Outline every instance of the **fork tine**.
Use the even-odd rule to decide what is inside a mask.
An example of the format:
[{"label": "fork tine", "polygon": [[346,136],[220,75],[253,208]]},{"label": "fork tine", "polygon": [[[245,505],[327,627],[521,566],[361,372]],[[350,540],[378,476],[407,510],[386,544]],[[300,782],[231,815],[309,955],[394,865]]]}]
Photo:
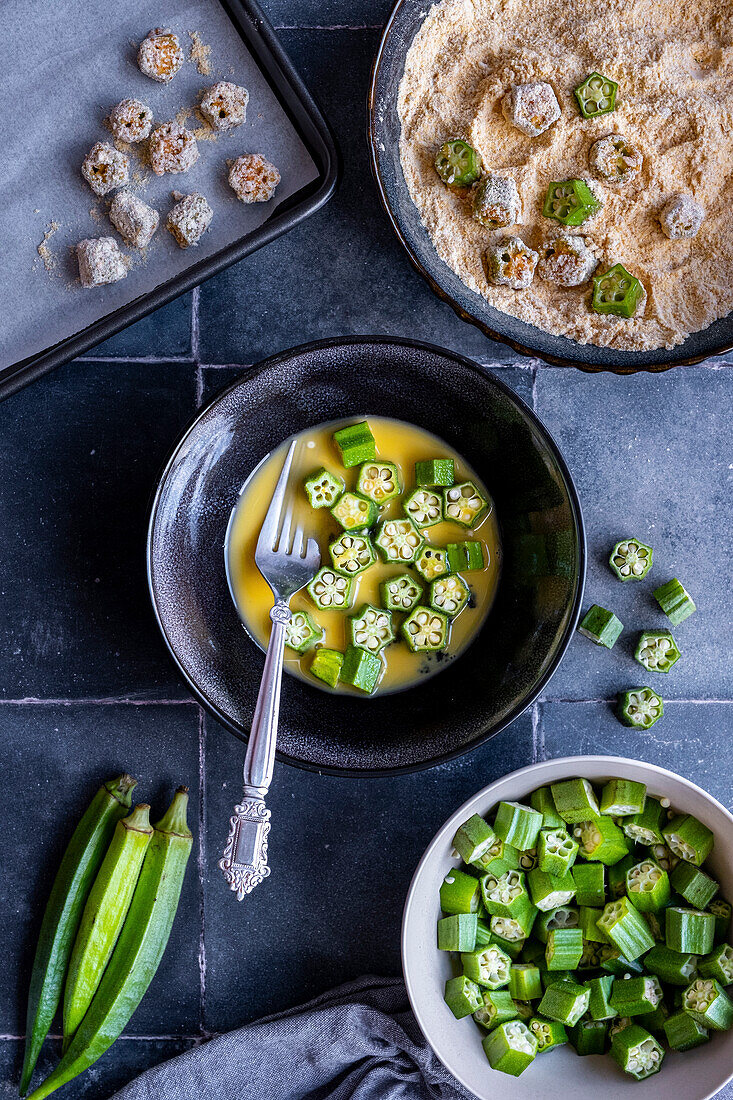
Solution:
[{"label": "fork tine", "polygon": [[293,556],[303,559],[304,555],[304,531],[302,525],[299,524],[294,534],[292,552]]},{"label": "fork tine", "polygon": [[277,548],[279,528],[289,477],[297,442],[295,439],[291,444],[284,462],[275,490],[259,535],[257,550],[267,549],[273,551]]},{"label": "fork tine", "polygon": [[279,539],[275,548],[277,552],[287,555],[291,554],[291,530],[293,514],[293,504],[291,500],[288,506],[284,517]]}]

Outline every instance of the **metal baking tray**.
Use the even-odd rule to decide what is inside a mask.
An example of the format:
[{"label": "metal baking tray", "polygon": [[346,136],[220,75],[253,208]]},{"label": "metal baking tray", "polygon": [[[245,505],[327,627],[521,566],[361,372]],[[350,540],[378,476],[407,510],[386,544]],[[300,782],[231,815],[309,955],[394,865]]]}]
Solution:
[{"label": "metal baking tray", "polygon": [[[0,191],[5,196],[0,221],[4,243],[0,261],[0,282],[4,283],[4,319],[0,317],[0,400],[43,374],[75,357],[291,229],[326,203],[335,190],[339,168],[337,149],[329,125],[288,58],[256,0],[165,0],[160,4],[134,0],[115,12],[112,30],[104,0],[89,0],[81,10],[75,0],[63,0],[49,7],[40,0],[8,0],[3,11],[10,26],[0,53],[6,53],[3,122],[4,165],[0,163]],[[70,246],[82,237],[117,236],[106,215],[106,201],[96,199],[79,175],[80,162],[95,141],[113,140],[101,124],[108,109],[125,96],[138,96],[152,107],[155,126],[175,116],[177,106],[192,110],[201,88],[223,78],[249,86],[250,99],[246,124],[200,146],[200,160],[188,174],[148,178],[142,197],[160,211],[161,223],[147,257],[137,258],[133,270],[119,283],[85,292],[78,284]],[[199,42],[213,41],[210,67],[204,50],[204,69],[187,63],[170,84],[157,84],[140,74],[135,63],[136,44],[153,26],[172,26],[182,39],[187,56],[192,25]],[[223,162],[246,152],[274,150],[279,154],[283,179],[273,203],[244,205],[229,191]],[[188,192],[201,189],[215,209],[211,230],[196,249],[179,250],[163,226],[173,190]],[[48,245],[57,248],[47,271],[36,248],[61,209],[69,221]],[[35,49],[38,80],[28,78],[31,51]],[[23,130],[12,104],[26,101]]]}]

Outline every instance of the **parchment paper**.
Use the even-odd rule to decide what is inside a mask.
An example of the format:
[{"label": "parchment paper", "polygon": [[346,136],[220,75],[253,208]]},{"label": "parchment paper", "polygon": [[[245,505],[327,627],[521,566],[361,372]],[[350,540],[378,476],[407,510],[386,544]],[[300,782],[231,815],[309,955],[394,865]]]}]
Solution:
[{"label": "parchment paper", "polygon": [[[317,177],[316,167],[218,0],[152,3],[148,0],[52,0],[2,0],[2,35],[0,47],[0,369],[52,346],[242,237],[263,223],[283,200]],[[81,163],[95,141],[115,141],[103,122],[110,108],[125,97],[139,98],[153,110],[155,127],[188,108],[187,128],[198,131],[204,124],[193,114],[202,90],[222,78],[245,86],[250,94],[246,123],[211,140],[199,140],[199,160],[189,172],[156,177],[134,154],[130,157],[131,188],[160,214],[160,226],[144,255],[124,244],[106,215],[113,191],[100,200],[79,175]],[[82,290],[72,246],[85,237],[113,236],[133,264],[124,280],[106,287]],[[244,205],[228,186],[226,161],[248,152],[261,152],[279,168],[282,179],[273,202]],[[170,27],[178,33],[187,61],[169,84],[155,83],[140,72],[136,63],[137,44],[156,26]],[[197,246],[181,251],[164,225],[174,191],[204,193],[214,212],[211,228]],[[202,75],[189,59],[192,31],[209,47],[210,75]],[[37,250],[48,230],[44,262]]]}]

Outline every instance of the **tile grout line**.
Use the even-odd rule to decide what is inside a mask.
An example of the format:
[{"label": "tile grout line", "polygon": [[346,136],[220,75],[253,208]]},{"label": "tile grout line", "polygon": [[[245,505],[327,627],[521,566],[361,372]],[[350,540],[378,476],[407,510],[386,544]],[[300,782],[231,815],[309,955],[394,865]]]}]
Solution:
[{"label": "tile grout line", "polygon": [[0,698],[0,705],[17,706],[107,706],[123,705],[140,706],[197,706],[196,700],[192,698],[170,699],[137,699],[129,697],[81,698],[50,698],[27,697],[23,698],[13,699]]},{"label": "tile grout line", "polygon": [[200,1019],[199,1024],[201,1033],[205,1035],[205,1007],[207,970],[205,936],[205,902],[204,879],[205,855],[204,835],[205,823],[206,758],[205,729],[205,720],[203,708],[198,707],[199,763],[199,836],[197,860],[200,890],[200,933],[198,958],[200,981]]},{"label": "tile grout line", "polygon": [[531,388],[532,408],[536,415],[538,411],[538,365],[535,365],[532,369],[532,381]]},{"label": "tile grout line", "polygon": [[532,751],[532,763],[537,763],[539,758],[538,756],[540,727],[539,702],[535,701],[532,705],[531,710]]},{"label": "tile grout line", "polygon": [[102,363],[125,363],[144,364],[193,363],[193,356],[128,356],[124,355],[114,356],[101,356],[91,355],[89,356],[78,356],[75,361],[79,362]]},{"label": "tile grout line", "polygon": [[[558,697],[543,697],[541,701],[543,705],[549,703],[556,704],[599,704],[616,705],[617,700],[615,696],[611,698],[580,698]],[[729,705],[733,703],[733,699],[668,698],[665,696],[664,701],[665,707],[668,703],[672,705],[678,704],[691,705]]]},{"label": "tile grout line", "polygon": [[200,338],[200,289],[197,285],[192,291],[191,314],[191,353],[195,367],[195,408],[198,409],[202,406],[204,385],[202,367],[199,360]]}]

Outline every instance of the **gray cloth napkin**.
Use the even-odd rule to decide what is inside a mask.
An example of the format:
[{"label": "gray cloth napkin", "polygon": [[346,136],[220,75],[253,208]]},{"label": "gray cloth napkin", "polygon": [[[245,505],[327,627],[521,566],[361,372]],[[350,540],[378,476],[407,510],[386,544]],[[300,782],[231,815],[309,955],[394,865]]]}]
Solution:
[{"label": "gray cloth napkin", "polygon": [[472,1100],[472,1096],[448,1073],[427,1044],[411,1012],[402,981],[367,976],[323,995],[303,1006],[260,1020],[239,1030],[214,1038],[174,1059],[148,1071],[116,1094],[113,1100],[352,1100]]}]

